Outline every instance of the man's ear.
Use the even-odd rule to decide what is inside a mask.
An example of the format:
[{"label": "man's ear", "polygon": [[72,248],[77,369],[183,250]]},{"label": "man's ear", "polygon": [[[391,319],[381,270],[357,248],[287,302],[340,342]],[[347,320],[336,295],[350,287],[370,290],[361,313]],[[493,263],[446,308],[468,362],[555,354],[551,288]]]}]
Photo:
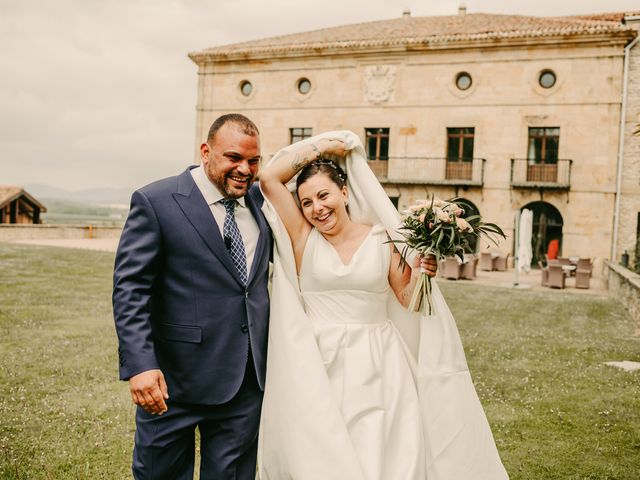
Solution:
[{"label": "man's ear", "polygon": [[210,146],[206,142],[201,144],[200,149],[201,159],[201,163],[205,165],[208,163],[208,158],[209,154],[211,151]]}]

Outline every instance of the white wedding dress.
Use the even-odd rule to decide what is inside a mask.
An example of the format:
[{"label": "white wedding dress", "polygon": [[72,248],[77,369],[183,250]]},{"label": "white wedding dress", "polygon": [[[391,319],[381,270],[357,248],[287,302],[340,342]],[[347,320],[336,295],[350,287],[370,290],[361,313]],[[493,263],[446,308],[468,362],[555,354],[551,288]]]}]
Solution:
[{"label": "white wedding dress", "polygon": [[401,337],[386,314],[390,288],[388,276],[391,255],[386,232],[380,225],[373,227],[349,262],[345,265],[331,244],[314,228],[311,232],[305,248],[299,278],[300,286],[307,314],[311,322],[322,360],[327,373],[334,401],[341,413],[365,478],[369,480],[404,479],[426,479],[425,447],[417,389]]},{"label": "white wedding dress", "polygon": [[[489,425],[473,386],[455,321],[435,281],[432,294],[433,315],[425,316],[408,312],[398,302],[388,285],[388,245],[379,246],[386,238],[401,239],[397,231],[401,218],[367,164],[365,152],[357,135],[346,131],[330,132],[302,141],[308,143],[323,137],[342,139],[351,151],[344,164],[348,177],[350,217],[356,222],[375,225],[348,265],[344,265],[331,245],[315,230],[310,234],[298,278],[293,251],[286,229],[267,200],[262,208],[275,238],[266,385],[261,418],[257,478],[262,480],[508,480],[497,451]],[[288,185],[292,192],[296,189],[293,181]]]}]

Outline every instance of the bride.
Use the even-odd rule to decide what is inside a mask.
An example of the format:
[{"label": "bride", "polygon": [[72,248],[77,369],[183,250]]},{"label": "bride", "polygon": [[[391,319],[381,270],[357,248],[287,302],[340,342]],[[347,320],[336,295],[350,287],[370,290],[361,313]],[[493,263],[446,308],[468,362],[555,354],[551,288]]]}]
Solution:
[{"label": "bride", "polygon": [[[435,274],[434,260],[414,258],[411,268],[401,268],[401,258],[388,239],[397,237],[398,214],[365,162],[363,149],[357,136],[350,132],[329,132],[282,149],[261,173],[260,186],[266,198],[265,211],[276,240],[267,377],[260,433],[258,476],[264,480],[357,480],[429,480],[506,479],[488,424],[474,391],[454,321],[436,285],[433,294],[435,315],[423,318],[406,310],[419,268],[431,275]],[[346,160],[346,172],[329,158]]]}]

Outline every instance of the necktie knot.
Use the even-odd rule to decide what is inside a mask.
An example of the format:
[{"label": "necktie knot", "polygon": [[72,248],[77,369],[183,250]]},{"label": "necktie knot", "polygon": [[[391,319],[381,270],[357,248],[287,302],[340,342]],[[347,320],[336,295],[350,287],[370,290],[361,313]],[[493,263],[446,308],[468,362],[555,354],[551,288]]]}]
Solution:
[{"label": "necktie knot", "polygon": [[236,200],[234,199],[223,199],[219,202],[222,203],[225,208],[227,214],[233,214],[234,212]]}]

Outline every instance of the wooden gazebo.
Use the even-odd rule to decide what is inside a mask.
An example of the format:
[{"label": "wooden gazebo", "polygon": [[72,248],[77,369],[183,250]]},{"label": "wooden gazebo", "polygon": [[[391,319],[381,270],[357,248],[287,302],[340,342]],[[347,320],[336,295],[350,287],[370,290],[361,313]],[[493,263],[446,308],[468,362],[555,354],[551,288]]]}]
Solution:
[{"label": "wooden gazebo", "polygon": [[42,224],[41,213],[46,212],[46,207],[23,189],[21,187],[8,185],[0,185],[0,224]]}]

